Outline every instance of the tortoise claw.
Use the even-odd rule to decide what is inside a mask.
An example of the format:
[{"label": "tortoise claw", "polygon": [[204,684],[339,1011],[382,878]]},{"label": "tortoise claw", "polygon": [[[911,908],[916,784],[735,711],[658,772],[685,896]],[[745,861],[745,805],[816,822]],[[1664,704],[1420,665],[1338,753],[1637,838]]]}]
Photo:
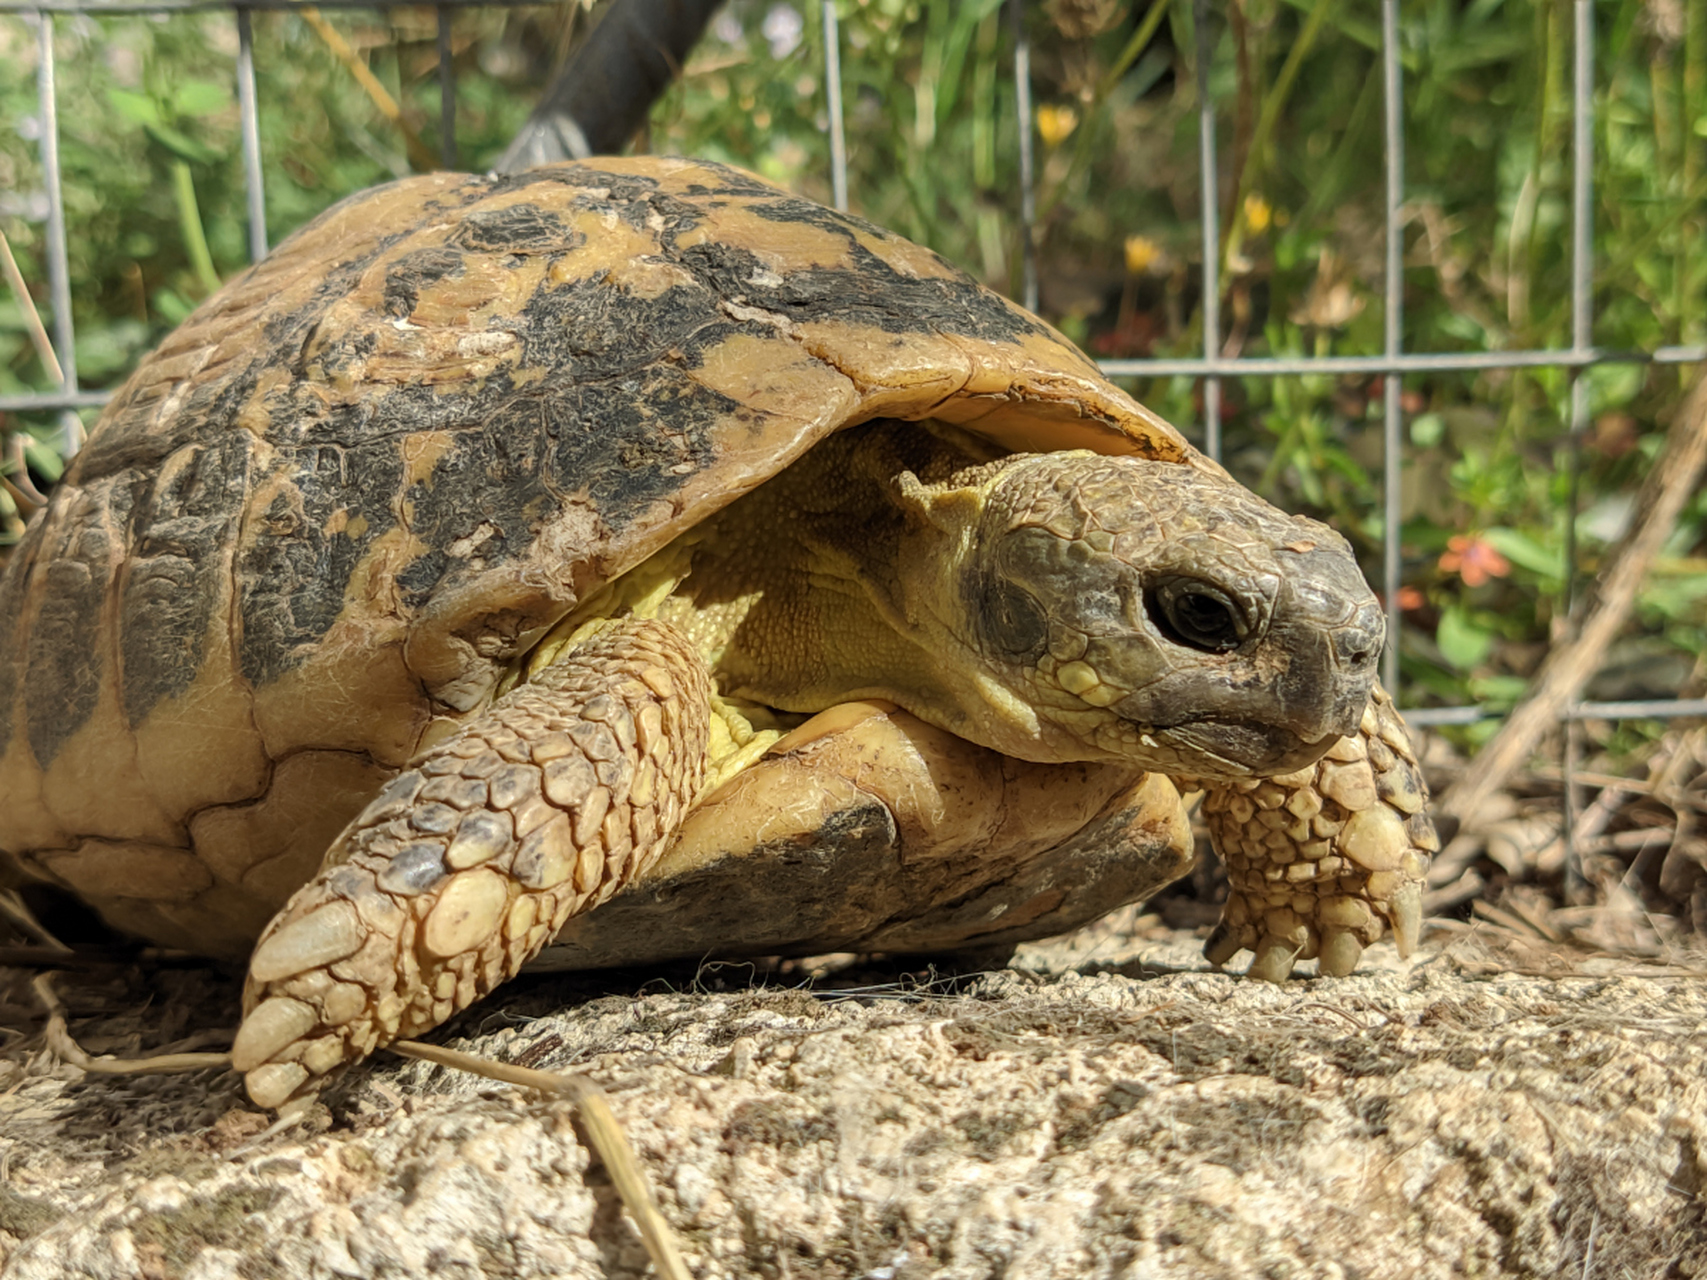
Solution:
[{"label": "tortoise claw", "polygon": [[1421,883],[1412,880],[1399,889],[1393,896],[1388,905],[1388,914],[1393,928],[1395,945],[1401,958],[1408,958],[1418,946],[1422,914]]},{"label": "tortoise claw", "polygon": [[295,1100],[298,1089],[308,1080],[309,1074],[306,1068],[296,1062],[268,1062],[246,1072],[244,1076],[245,1088],[252,1102],[262,1109],[278,1109]]},{"label": "tortoise claw", "polygon": [[1270,935],[1264,937],[1256,949],[1254,958],[1247,972],[1247,977],[1283,985],[1291,975],[1294,964],[1300,953],[1300,948],[1288,941]]},{"label": "tortoise claw", "polygon": [[1329,930],[1324,935],[1319,956],[1318,972],[1320,976],[1343,977],[1353,973],[1361,959],[1364,949],[1362,941],[1350,930]]},{"label": "tortoise claw", "polygon": [[1203,947],[1203,953],[1212,965],[1219,969],[1242,949],[1243,945],[1227,923],[1223,921],[1216,925]]}]

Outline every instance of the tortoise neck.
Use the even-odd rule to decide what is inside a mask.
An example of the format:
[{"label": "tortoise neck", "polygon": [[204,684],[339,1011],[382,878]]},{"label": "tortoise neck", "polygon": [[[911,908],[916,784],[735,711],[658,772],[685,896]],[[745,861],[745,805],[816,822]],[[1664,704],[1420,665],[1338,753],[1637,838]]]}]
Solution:
[{"label": "tortoise neck", "polygon": [[937,707],[944,698],[928,635],[909,606],[902,564],[912,532],[904,476],[937,480],[978,461],[951,441],[915,424],[880,422],[839,433],[686,536],[692,567],[659,613],[692,636],[712,667],[721,693],[791,712],[813,713],[854,698],[883,697],[912,709]]}]

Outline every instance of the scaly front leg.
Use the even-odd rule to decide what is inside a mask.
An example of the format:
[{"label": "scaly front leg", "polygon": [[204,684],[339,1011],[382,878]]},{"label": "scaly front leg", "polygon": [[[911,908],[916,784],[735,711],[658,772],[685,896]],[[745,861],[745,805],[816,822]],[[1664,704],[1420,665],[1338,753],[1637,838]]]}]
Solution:
[{"label": "scaly front leg", "polygon": [[1322,975],[1341,976],[1352,973],[1366,948],[1390,925],[1401,957],[1414,950],[1420,929],[1422,887],[1430,857],[1440,846],[1426,811],[1427,791],[1408,733],[1387,692],[1376,686],[1357,733],[1341,739],[1316,766],[1280,777],[1207,784],[1202,813],[1232,885],[1222,918],[1205,946],[1205,955],[1218,967],[1244,948],[1255,952],[1249,976],[1284,982],[1297,960],[1319,958]]},{"label": "scaly front leg", "polygon": [[335,842],[319,875],[297,892],[264,933],[252,957],[233,1061],[256,1104],[273,1109],[317,1090],[330,1075],[392,1040],[422,1034],[515,975],[571,915],[591,908],[649,869],[672,838],[705,779],[711,684],[703,662],[680,631],[664,623],[630,619],[609,626],[518,687],[391,782]]}]

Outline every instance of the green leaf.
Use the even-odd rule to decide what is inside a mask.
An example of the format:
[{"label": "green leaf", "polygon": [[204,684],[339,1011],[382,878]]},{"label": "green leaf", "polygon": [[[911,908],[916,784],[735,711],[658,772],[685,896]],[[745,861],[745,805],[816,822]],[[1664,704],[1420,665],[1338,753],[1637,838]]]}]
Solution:
[{"label": "green leaf", "polygon": [[173,94],[172,103],[174,111],[180,115],[198,117],[217,113],[227,108],[231,102],[231,93],[223,85],[206,81],[190,81],[180,86]]},{"label": "green leaf", "polygon": [[1521,676],[1500,675],[1469,679],[1468,686],[1476,701],[1495,710],[1504,710],[1516,705],[1528,690],[1529,682]]},{"label": "green leaf", "polygon": [[28,464],[39,474],[50,483],[55,482],[59,479],[63,471],[64,464],[56,449],[31,436],[25,436],[23,448]]},{"label": "green leaf", "polygon": [[161,124],[145,124],[145,130],[152,139],[180,158],[193,163],[211,164],[219,160],[222,154],[169,126]]},{"label": "green leaf", "polygon": [[1443,611],[1436,634],[1436,643],[1442,655],[1451,665],[1460,670],[1467,670],[1477,665],[1487,657],[1492,645],[1493,637],[1491,633],[1477,626],[1460,606],[1452,605]]},{"label": "green leaf", "polygon": [[1420,448],[1433,448],[1441,442],[1445,432],[1444,420],[1439,413],[1426,413],[1417,416],[1410,424],[1410,436],[1413,443]]},{"label": "green leaf", "polygon": [[1689,620],[1702,617],[1707,614],[1702,605],[1707,599],[1707,575],[1695,574],[1673,578],[1655,577],[1641,591],[1640,600],[1644,607],[1655,610],[1671,620]]},{"label": "green leaf", "polygon": [[1539,575],[1556,581],[1563,578],[1564,568],[1562,551],[1551,550],[1527,535],[1513,529],[1496,527],[1481,531],[1482,539],[1512,562]]},{"label": "green leaf", "polygon": [[194,309],[195,303],[183,297],[180,293],[168,286],[157,289],[151,300],[155,311],[169,324],[176,325],[186,318]]},{"label": "green leaf", "polygon": [[1626,405],[1637,397],[1647,376],[1646,367],[1634,364],[1603,364],[1589,367],[1582,375],[1588,381],[1592,411],[1599,412],[1611,407]]},{"label": "green leaf", "polygon": [[133,123],[147,126],[161,123],[161,116],[158,105],[151,96],[118,89],[108,89],[109,101],[122,116]]}]

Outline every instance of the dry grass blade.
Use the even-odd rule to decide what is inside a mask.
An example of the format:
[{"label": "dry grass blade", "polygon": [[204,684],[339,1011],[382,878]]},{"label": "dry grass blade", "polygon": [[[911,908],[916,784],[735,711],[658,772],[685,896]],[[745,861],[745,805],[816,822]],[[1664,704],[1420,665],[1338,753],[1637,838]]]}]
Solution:
[{"label": "dry grass blade", "polygon": [[407,124],[400,106],[344,38],[325,18],[315,6],[304,6],[296,11],[316,32],[329,49],[356,79],[379,110],[398,131],[404,143],[411,164],[417,171],[430,172],[440,167],[439,158],[427,147]]},{"label": "dry grass blade", "polygon": [[19,894],[12,890],[0,891],[0,915],[16,928],[45,948],[68,957],[72,954],[72,949],[57,938],[40,923]]},{"label": "dry grass blade", "polygon": [[569,1098],[576,1106],[589,1137],[639,1230],[654,1268],[667,1280],[691,1280],[670,1226],[658,1208],[625,1133],[600,1088],[585,1076],[549,1072],[497,1062],[418,1041],[396,1041],[386,1047],[397,1053],[485,1077]]},{"label": "dry grass blade", "polygon": [[52,973],[44,973],[36,976],[32,983],[33,990],[49,1015],[45,1035],[48,1046],[55,1055],[91,1074],[120,1075],[164,1074],[230,1067],[230,1053],[175,1053],[137,1059],[95,1058],[87,1054],[70,1035],[63,1005],[52,986]]},{"label": "dry grass blade", "polygon": [[[38,509],[45,504],[45,498],[30,485],[27,490],[19,485],[10,476],[0,475],[0,485],[18,508],[26,521]],[[12,433],[8,440],[22,442],[16,434]]]},{"label": "dry grass blade", "polygon": [[17,300],[26,327],[41,363],[56,384],[64,384],[64,374],[47,333],[4,233],[0,231],[0,268]]}]

